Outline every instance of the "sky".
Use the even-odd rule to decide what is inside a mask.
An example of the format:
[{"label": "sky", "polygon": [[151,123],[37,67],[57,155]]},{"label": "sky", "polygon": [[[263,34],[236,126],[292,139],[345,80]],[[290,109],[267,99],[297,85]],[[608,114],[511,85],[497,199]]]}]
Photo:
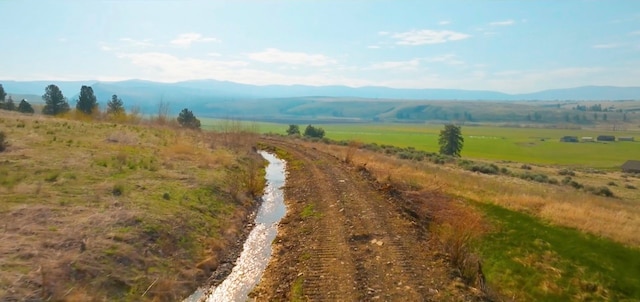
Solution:
[{"label": "sky", "polygon": [[365,1],[356,0],[226,1],[158,1],[0,0],[0,80],[88,80],[115,81],[131,79],[172,82],[200,79],[211,79],[253,84],[379,86],[402,88],[445,88],[501,91],[508,93],[527,93],[541,90],[589,85],[640,86],[640,0],[531,0]]}]

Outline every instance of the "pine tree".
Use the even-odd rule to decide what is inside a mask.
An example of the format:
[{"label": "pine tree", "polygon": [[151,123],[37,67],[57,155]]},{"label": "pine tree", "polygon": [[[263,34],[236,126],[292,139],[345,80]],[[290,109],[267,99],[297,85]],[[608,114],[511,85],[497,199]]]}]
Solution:
[{"label": "pine tree", "polygon": [[460,153],[462,149],[464,141],[463,137],[461,133],[461,128],[453,124],[447,124],[444,129],[440,133],[439,140],[440,150],[440,154],[460,157]]},{"label": "pine tree", "polygon": [[43,114],[50,115],[56,115],[68,112],[70,109],[69,105],[61,91],[56,85],[51,84],[45,88],[45,93],[42,97],[45,102],[45,105],[42,111]]},{"label": "pine tree", "polygon": [[76,109],[86,114],[91,114],[98,106],[97,100],[91,87],[83,85],[81,88],[80,95],[76,105]]},{"label": "pine tree", "polygon": [[4,106],[4,110],[12,111],[16,110],[16,107],[14,102],[11,96],[9,96],[9,97],[5,103]]},{"label": "pine tree", "polygon": [[34,110],[30,103],[27,102],[26,99],[22,99],[18,106],[18,111],[24,113],[34,113]]},{"label": "pine tree", "polygon": [[5,98],[7,94],[6,93],[1,83],[0,86],[0,109],[4,109],[5,105]]},{"label": "pine tree", "polygon": [[123,102],[118,96],[114,94],[111,99],[107,104],[107,114],[111,114],[116,115],[125,113],[125,108],[124,110]]},{"label": "pine tree", "polygon": [[191,111],[186,108],[184,108],[179,114],[179,115],[177,119],[178,123],[183,127],[185,127],[193,129],[200,129],[201,125],[200,121],[199,121]]}]

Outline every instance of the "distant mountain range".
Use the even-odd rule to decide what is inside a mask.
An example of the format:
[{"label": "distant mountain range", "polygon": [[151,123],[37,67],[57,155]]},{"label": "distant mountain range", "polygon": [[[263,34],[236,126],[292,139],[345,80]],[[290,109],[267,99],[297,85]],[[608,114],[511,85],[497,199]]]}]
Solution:
[{"label": "distant mountain range", "polygon": [[82,85],[91,85],[98,99],[105,102],[115,93],[124,100],[134,101],[143,105],[155,104],[162,100],[173,103],[206,102],[225,100],[235,100],[304,97],[312,96],[407,100],[427,100],[506,101],[539,100],[543,101],[564,100],[640,100],[640,87],[588,86],[572,88],[547,90],[524,94],[509,94],[495,91],[481,90],[446,89],[403,89],[371,86],[367,87],[287,85],[272,85],[260,86],[213,80],[197,80],[172,83],[165,83],[137,80],[115,82],[85,81],[0,81],[7,93],[18,95],[42,95],[46,86],[50,84],[56,84],[70,100],[76,97]]},{"label": "distant mountain range", "polygon": [[[589,86],[565,89],[548,90],[526,94],[509,94],[493,91],[446,89],[399,89],[383,87],[367,87],[283,85],[260,86],[210,80],[189,81],[174,83],[164,83],[136,80],[116,82],[83,81],[67,82],[34,81],[30,82],[1,81],[5,90],[16,101],[25,98],[34,104],[42,103],[41,97],[46,86],[53,83],[61,89],[73,107],[82,85],[91,85],[102,109],[114,93],[122,99],[127,110],[137,106],[143,113],[155,114],[161,101],[169,104],[169,113],[175,115],[183,108],[191,109],[197,116],[205,117],[287,122],[346,122],[379,121],[421,122],[427,121],[456,120],[504,122],[518,122],[530,120],[532,115],[540,117],[543,122],[565,122],[567,114],[575,115],[572,102],[553,104],[530,102],[509,102],[520,101],[640,100],[640,87]],[[634,104],[626,106],[624,110],[631,112],[640,111],[640,101],[638,107]],[[613,113],[609,113],[610,120],[617,118]],[[588,121],[583,117],[579,119],[584,123]]]}]

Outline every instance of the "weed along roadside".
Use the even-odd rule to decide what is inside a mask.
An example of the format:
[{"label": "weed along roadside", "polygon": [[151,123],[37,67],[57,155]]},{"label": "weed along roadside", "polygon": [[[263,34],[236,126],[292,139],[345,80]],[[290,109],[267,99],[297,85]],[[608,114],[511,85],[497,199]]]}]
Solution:
[{"label": "weed along roadside", "polygon": [[[197,301],[247,301],[248,295],[259,280],[270,259],[271,253],[271,244],[276,236],[278,223],[285,214],[286,210],[282,188],[285,183],[285,173],[286,163],[274,155],[264,151],[258,151],[269,163],[267,167],[265,176],[267,183],[261,204],[256,215],[253,228],[244,242],[242,251],[238,258],[234,261],[235,265],[229,275],[223,280],[213,280],[215,284],[207,288],[198,290],[188,298],[184,302]],[[212,277],[216,278],[216,272]]]}]

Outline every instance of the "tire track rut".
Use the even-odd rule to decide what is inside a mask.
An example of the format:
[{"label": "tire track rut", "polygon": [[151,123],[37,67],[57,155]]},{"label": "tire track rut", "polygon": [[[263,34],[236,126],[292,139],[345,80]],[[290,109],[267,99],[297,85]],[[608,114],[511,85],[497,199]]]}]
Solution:
[{"label": "tire track rut", "polygon": [[428,248],[424,236],[402,212],[399,206],[389,197],[378,189],[355,168],[328,154],[286,141],[275,140],[267,142],[284,150],[292,157],[294,162],[290,163],[285,194],[288,212],[282,223],[274,247],[275,254],[254,294],[256,300],[263,301],[299,299],[313,301],[431,301],[434,297],[434,288],[443,286],[441,280],[433,281],[433,254],[425,252]]}]

